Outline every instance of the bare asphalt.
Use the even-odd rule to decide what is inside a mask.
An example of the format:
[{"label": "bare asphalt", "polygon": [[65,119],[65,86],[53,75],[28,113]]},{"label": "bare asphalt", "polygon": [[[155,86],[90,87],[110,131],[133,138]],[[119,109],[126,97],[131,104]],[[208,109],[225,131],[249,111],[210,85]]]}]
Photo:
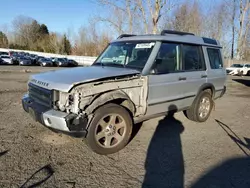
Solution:
[{"label": "bare asphalt", "polygon": [[196,123],[189,120],[181,113],[175,114],[174,118],[165,117],[149,120],[141,125],[137,125],[138,129],[130,143],[121,151],[113,155],[101,156],[92,152],[80,138],[73,138],[66,135],[55,133],[39,124],[34,122],[30,116],[22,110],[21,98],[27,89],[27,81],[30,74],[37,72],[50,70],[55,68],[0,66],[0,187],[63,187],[73,188],[96,187],[157,187],[238,187],[250,187],[250,77],[228,77],[227,83],[228,91],[224,97],[216,101],[215,109],[207,122],[203,123]]}]

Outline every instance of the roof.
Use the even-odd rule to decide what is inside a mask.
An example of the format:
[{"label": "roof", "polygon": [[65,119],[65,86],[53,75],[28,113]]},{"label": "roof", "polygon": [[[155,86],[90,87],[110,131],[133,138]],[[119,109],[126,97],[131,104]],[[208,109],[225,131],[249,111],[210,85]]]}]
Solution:
[{"label": "roof", "polygon": [[143,35],[134,35],[124,34],[122,35],[112,42],[116,42],[135,41],[165,41],[182,43],[195,44],[206,46],[218,47],[221,48],[219,41],[218,41],[214,39],[196,36],[194,34],[190,33],[186,33],[177,31],[178,32],[172,31],[166,31],[166,33],[157,34]]}]

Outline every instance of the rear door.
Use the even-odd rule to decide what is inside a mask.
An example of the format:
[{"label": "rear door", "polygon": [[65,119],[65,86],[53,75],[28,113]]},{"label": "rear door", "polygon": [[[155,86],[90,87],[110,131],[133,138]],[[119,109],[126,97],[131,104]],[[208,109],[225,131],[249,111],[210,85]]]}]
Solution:
[{"label": "rear door", "polygon": [[183,44],[182,47],[182,69],[184,72],[184,76],[183,76],[186,80],[186,82],[183,88],[184,92],[184,100],[183,98],[184,107],[188,107],[192,105],[194,99],[202,85],[203,85],[208,82],[207,81],[207,69],[203,53],[202,46],[196,45]]}]

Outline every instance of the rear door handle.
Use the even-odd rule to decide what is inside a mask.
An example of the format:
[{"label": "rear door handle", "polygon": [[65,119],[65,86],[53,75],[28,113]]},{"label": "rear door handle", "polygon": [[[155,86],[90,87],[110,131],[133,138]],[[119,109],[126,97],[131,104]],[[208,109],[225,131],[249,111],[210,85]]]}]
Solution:
[{"label": "rear door handle", "polygon": [[207,78],[207,75],[201,75],[201,78]]},{"label": "rear door handle", "polygon": [[179,77],[179,81],[184,80],[188,79],[185,77]]}]

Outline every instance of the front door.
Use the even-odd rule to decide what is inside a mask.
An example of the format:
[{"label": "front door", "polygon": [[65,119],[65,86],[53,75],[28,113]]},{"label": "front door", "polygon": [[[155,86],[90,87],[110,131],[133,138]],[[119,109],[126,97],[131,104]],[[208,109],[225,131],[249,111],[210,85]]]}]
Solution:
[{"label": "front door", "polygon": [[171,110],[178,110],[183,108],[183,104],[182,100],[185,95],[183,91],[183,87],[185,86],[186,80],[184,76],[186,74],[182,71],[181,60],[181,56],[180,52],[181,46],[180,44],[168,43],[162,43],[150,72],[148,83],[149,87],[148,96],[148,101],[147,115],[162,113]]}]

